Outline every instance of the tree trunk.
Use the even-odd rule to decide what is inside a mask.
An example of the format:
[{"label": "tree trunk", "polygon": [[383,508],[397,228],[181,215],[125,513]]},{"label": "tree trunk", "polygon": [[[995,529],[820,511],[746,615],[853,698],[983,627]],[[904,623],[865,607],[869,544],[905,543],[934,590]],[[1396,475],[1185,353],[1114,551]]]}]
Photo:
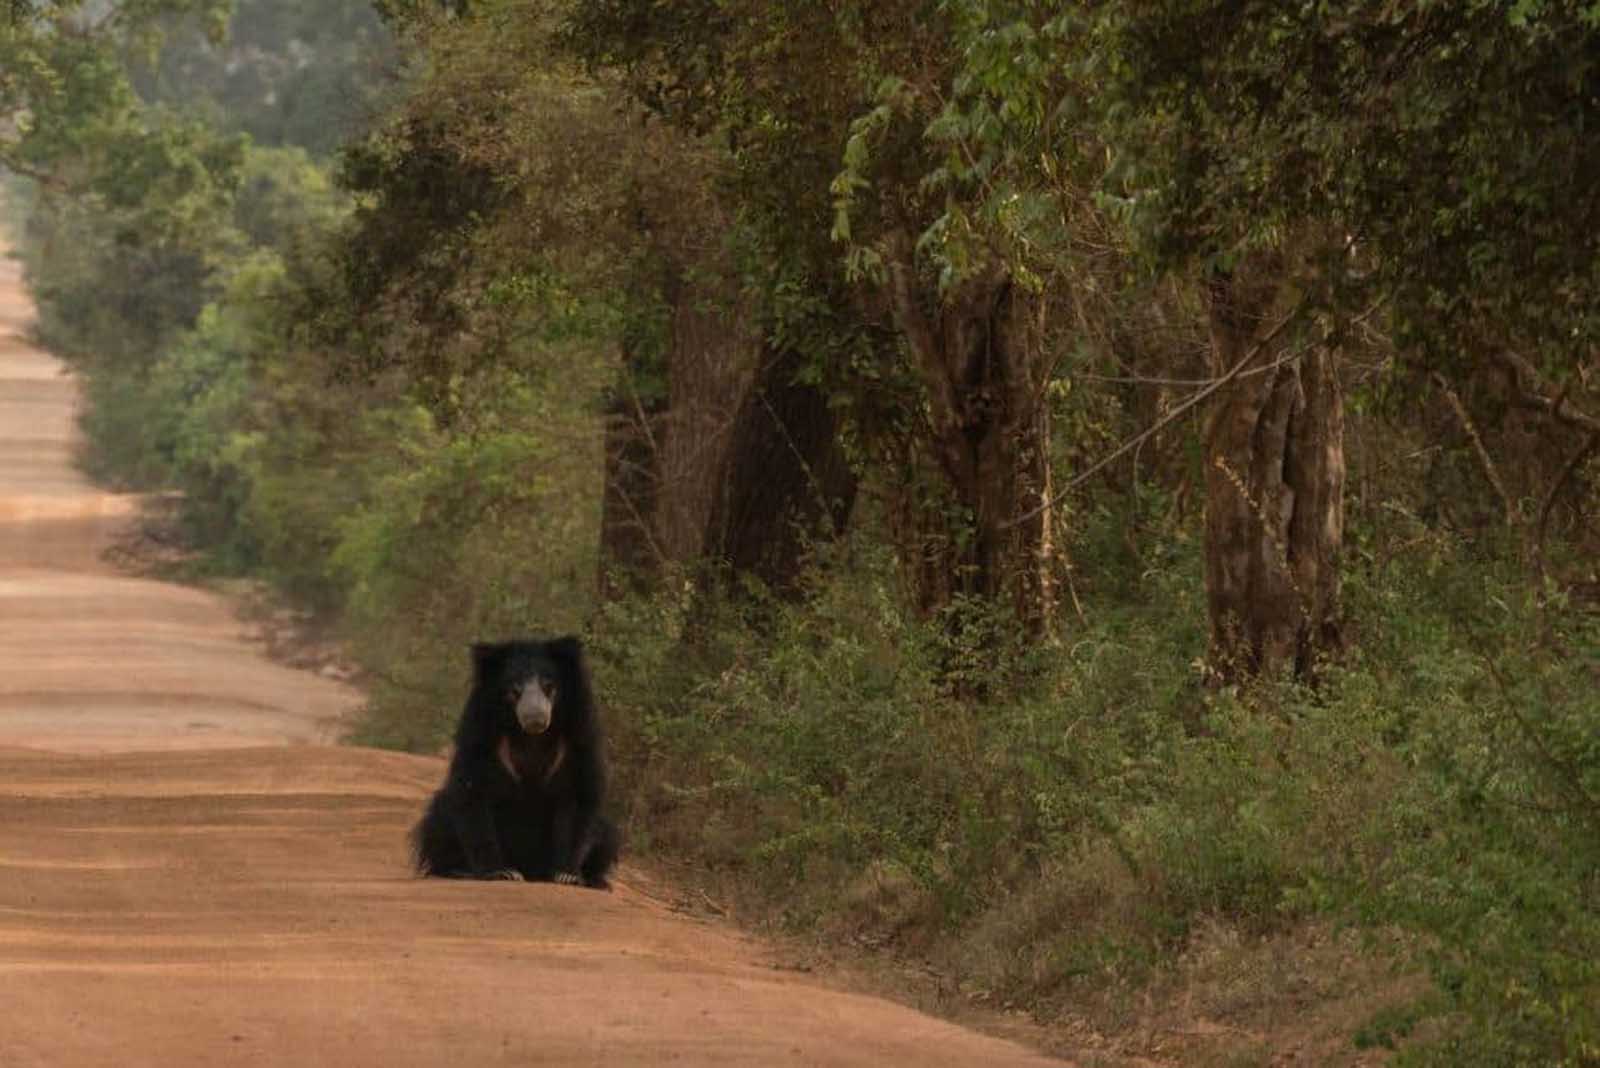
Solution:
[{"label": "tree trunk", "polygon": [[821,535],[834,538],[844,530],[857,493],[858,480],[841,446],[837,417],[821,389],[798,380],[805,359],[801,353],[792,350],[768,351],[736,413],[724,464],[723,488],[712,503],[704,545],[705,556],[725,562],[735,576],[752,576],[783,597],[797,594],[809,539]]},{"label": "tree trunk", "polygon": [[896,324],[909,344],[928,398],[930,451],[968,529],[946,530],[954,592],[993,601],[1008,599],[1030,634],[1045,629],[1054,610],[1050,536],[1052,523],[1048,409],[1043,400],[1050,367],[1038,341],[1038,325],[1029,318],[1037,302],[1018,291],[1006,271],[998,268],[972,279],[942,299],[926,294],[918,285],[909,238],[902,234],[890,243],[890,292]]},{"label": "tree trunk", "polygon": [[686,283],[684,270],[669,267],[659,281],[666,349],[657,357],[625,341],[620,379],[606,410],[606,475],[602,501],[600,581],[601,595],[610,598],[650,587],[666,567],[699,559],[710,513],[724,486],[730,430],[740,398],[748,388],[758,342],[745,316],[740,314],[731,282],[703,274]]},{"label": "tree trunk", "polygon": [[1222,376],[1249,362],[1218,394],[1205,429],[1207,495],[1205,568],[1211,632],[1210,662],[1219,680],[1229,681],[1291,665],[1298,676],[1311,678],[1320,659],[1340,649],[1339,587],[1345,474],[1342,397],[1336,352],[1314,346],[1298,357],[1284,358],[1281,347],[1268,343],[1267,317],[1278,293],[1277,279],[1268,264],[1255,264],[1254,279],[1215,278],[1207,291],[1213,375]]},{"label": "tree trunk", "polygon": [[630,384],[637,370],[625,351],[622,375],[605,410],[605,467],[600,532],[599,585],[601,596],[610,600],[646,587],[659,573],[664,557],[655,540],[655,523],[660,481],[660,457],[653,435],[653,424],[658,424],[665,410],[665,401],[644,402]]},{"label": "tree trunk", "polygon": [[762,354],[762,342],[734,281],[697,280],[673,311],[667,389],[670,414],[657,436],[661,488],[655,519],[656,536],[666,558],[676,565],[701,561],[711,512],[723,494],[730,440],[737,416]]}]

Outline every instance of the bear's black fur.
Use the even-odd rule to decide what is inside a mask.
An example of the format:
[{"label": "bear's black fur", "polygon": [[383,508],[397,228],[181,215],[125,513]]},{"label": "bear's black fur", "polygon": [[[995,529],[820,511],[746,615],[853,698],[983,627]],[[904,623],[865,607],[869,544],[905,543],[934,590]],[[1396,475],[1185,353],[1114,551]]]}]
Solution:
[{"label": "bear's black fur", "polygon": [[449,877],[557,881],[605,889],[621,843],[615,826],[601,814],[605,788],[605,766],[599,722],[581,643],[573,636],[546,641],[524,640],[473,645],[474,681],[456,733],[455,748],[444,784],[434,795],[412,835],[418,873]]}]

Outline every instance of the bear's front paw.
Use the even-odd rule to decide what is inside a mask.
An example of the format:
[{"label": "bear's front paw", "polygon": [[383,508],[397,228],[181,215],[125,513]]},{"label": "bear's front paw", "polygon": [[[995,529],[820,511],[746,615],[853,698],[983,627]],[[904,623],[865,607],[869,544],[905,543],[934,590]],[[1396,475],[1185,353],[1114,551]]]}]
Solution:
[{"label": "bear's front paw", "polygon": [[554,882],[561,885],[577,886],[582,884],[582,880],[578,875],[568,872],[560,872],[554,878]]},{"label": "bear's front paw", "polygon": [[487,874],[484,878],[497,881],[526,881],[522,873],[514,869],[507,868],[494,871]]}]

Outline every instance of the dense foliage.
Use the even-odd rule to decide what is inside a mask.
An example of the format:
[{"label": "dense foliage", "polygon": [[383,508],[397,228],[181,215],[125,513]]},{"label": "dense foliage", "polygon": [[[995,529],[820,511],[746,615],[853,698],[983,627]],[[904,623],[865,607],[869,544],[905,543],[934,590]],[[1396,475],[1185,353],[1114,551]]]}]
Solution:
[{"label": "dense foliage", "polygon": [[[87,378],[87,466],[108,482],[181,494],[179,522],[200,573],[261,577],[344,638],[372,694],[355,740],[432,752],[446,741],[473,639],[582,629],[596,650],[633,850],[687,864],[684,877],[752,917],[911,957],[973,999],[1026,1007],[1072,1034],[1109,1033],[1118,1052],[1221,1064],[1269,1063],[1275,1025],[1327,1002],[1360,1005],[1312,1055],[1332,1064],[1386,1046],[1402,1064],[1600,1065],[1600,533],[1595,524],[1600,395],[1595,359],[1600,21],[1586,3],[942,0],[476,0],[472,2],[35,0],[0,13],[0,145],[17,248],[40,306],[38,334]],[[1152,1036],[1189,1011],[1206,1018],[1182,1050]],[[1283,982],[1283,959],[1299,953],[1314,976]]]}]

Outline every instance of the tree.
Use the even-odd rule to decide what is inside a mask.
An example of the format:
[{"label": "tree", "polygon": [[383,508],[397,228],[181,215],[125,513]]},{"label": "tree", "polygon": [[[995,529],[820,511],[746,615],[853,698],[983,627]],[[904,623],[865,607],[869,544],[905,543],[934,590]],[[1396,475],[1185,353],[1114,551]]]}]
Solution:
[{"label": "tree", "polygon": [[1298,349],[1275,342],[1297,313],[1284,292],[1280,256],[1256,255],[1232,271],[1214,270],[1207,282],[1206,307],[1210,333],[1211,374],[1222,386],[1211,406],[1203,436],[1206,490],[1206,583],[1211,631],[1211,667],[1221,678],[1237,678],[1288,664],[1302,677],[1312,677],[1317,659],[1337,652],[1342,645],[1339,590],[1344,508],[1343,393],[1335,348],[1303,339]]},{"label": "tree", "polygon": [[219,131],[248,133],[256,144],[296,145],[323,159],[356,136],[383,110],[388,97],[399,88],[394,41],[388,28],[369,0],[237,0],[222,37],[184,18],[166,21],[167,39],[154,55],[144,51],[128,57],[134,85],[143,99],[200,118]]},{"label": "tree", "polygon": [[[231,0],[116,0],[87,8],[80,0],[26,0],[9,4],[0,14],[0,166],[50,187],[62,187],[85,174],[81,149],[99,140],[125,140],[138,134],[137,104],[120,57],[133,51],[157,49],[168,20],[194,20],[214,35],[221,33]],[[72,162],[80,164],[73,174],[63,173],[60,168]]]},{"label": "tree", "polygon": [[780,597],[797,594],[809,542],[814,538],[829,539],[843,534],[856,497],[859,481],[840,444],[839,420],[826,395],[805,379],[806,354],[797,348],[764,348],[754,378],[736,411],[722,466],[722,491],[715,494],[706,521],[704,551],[709,558],[727,565],[735,576],[755,578]]},{"label": "tree", "polygon": [[[952,28],[961,17],[956,5],[907,3],[792,5],[750,0],[732,3],[584,0],[574,5],[570,38],[599,68],[619,71],[637,100],[685,130],[724,136],[733,147],[738,201],[774,256],[789,265],[829,327],[798,331],[783,320],[784,302],[773,300],[767,331],[806,339],[802,363],[771,362],[786,375],[831,386],[835,397],[812,410],[843,409],[864,451],[892,449],[902,427],[865,418],[870,413],[910,406],[913,430],[898,463],[937,484],[937,492],[906,498],[905,508],[924,516],[902,528],[923,532],[898,546],[903,557],[939,556],[938,564],[909,571],[950,577],[924,604],[934,608],[960,593],[991,602],[1012,594],[1020,617],[1037,627],[1050,611],[1045,555],[1049,474],[1044,394],[1052,363],[1038,327],[1045,304],[992,231],[957,233],[956,219],[979,220],[978,195],[994,189],[947,165],[952,140],[931,131],[962,62]],[[904,384],[914,393],[886,402],[879,392]],[[893,487],[899,493],[920,479],[913,477]],[[833,465],[808,462],[813,473]]]},{"label": "tree", "polygon": [[1339,367],[1340,317],[1350,314],[1350,264],[1325,217],[1302,202],[1297,156],[1284,154],[1261,125],[1262,97],[1299,100],[1308,74],[1277,84],[1251,65],[1278,58],[1233,40],[1217,22],[1244,26],[1218,6],[1150,3],[1112,6],[1102,16],[1100,47],[1114,57],[1105,89],[1106,138],[1118,154],[1109,179],[1138,247],[1156,269],[1197,275],[1210,339],[1211,400],[1202,440],[1206,495],[1206,581],[1211,633],[1210,666],[1225,681],[1288,665],[1304,676],[1341,647],[1339,569],[1343,527],[1343,399]]},{"label": "tree", "polygon": [[[1599,150],[1586,132],[1595,118],[1600,77],[1592,60],[1597,32],[1585,5],[1559,2],[1501,5],[1400,4],[1377,15],[1366,4],[1230,4],[1152,0],[1103,7],[1096,31],[1118,158],[1118,192],[1144,248],[1163,265],[1194,264],[1207,276],[1218,370],[1245,344],[1267,303],[1252,295],[1262,269],[1282,279],[1275,304],[1301,307],[1303,326],[1286,331],[1300,355],[1260,353],[1280,381],[1291,365],[1296,384],[1277,394],[1246,377],[1260,362],[1243,364],[1219,399],[1212,432],[1249,446],[1257,461],[1240,470],[1226,441],[1214,441],[1209,460],[1217,548],[1250,556],[1249,574],[1267,574],[1281,551],[1285,579],[1308,559],[1338,560],[1337,353],[1359,311],[1383,306],[1401,355],[1428,368],[1459,374],[1482,355],[1503,363],[1525,384],[1534,365],[1567,382],[1595,348]],[[1228,579],[1241,569],[1214,559],[1213,611],[1238,618],[1243,647],[1213,618],[1221,656],[1252,667],[1278,658],[1255,637],[1254,605],[1277,602],[1239,597],[1250,585]],[[1337,644],[1331,572],[1318,580],[1295,579],[1305,625],[1295,643],[1297,664]],[[1257,473],[1275,468],[1260,449],[1285,447],[1286,470],[1306,461],[1303,442],[1321,448],[1323,470],[1288,496],[1271,490]],[[1247,436],[1246,409],[1259,411],[1255,426],[1273,429],[1289,395],[1291,418],[1315,423],[1300,433]],[[1554,386],[1513,391],[1558,411]]]},{"label": "tree", "polygon": [[[86,7],[80,3],[55,1],[10,7],[0,23],[0,167],[32,181],[37,209],[29,216],[29,267],[41,307],[41,331],[70,356],[148,361],[165,338],[190,325],[214,287],[213,263],[238,243],[229,218],[245,144],[165,112],[146,110],[130,86],[122,57],[133,50],[158,48],[163,24],[180,17],[216,29],[228,10],[224,0],[151,0]],[[52,260],[61,270],[39,271],[42,259]]]},{"label": "tree", "polygon": [[755,348],[735,309],[738,286],[729,266],[731,225],[715,198],[716,156],[665,127],[640,123],[638,112],[551,47],[550,5],[526,0],[448,16],[422,6],[399,20],[411,46],[427,58],[426,69],[384,127],[345,154],[344,181],[367,198],[340,253],[346,291],[325,302],[323,333],[354,373],[402,377],[447,427],[470,434],[481,407],[493,409],[507,379],[538,381],[557,364],[589,363],[605,383],[568,403],[602,408],[605,469],[600,522],[601,587],[615,593],[655,574],[667,562],[687,562],[701,550],[721,463],[732,384],[746,379]]}]

